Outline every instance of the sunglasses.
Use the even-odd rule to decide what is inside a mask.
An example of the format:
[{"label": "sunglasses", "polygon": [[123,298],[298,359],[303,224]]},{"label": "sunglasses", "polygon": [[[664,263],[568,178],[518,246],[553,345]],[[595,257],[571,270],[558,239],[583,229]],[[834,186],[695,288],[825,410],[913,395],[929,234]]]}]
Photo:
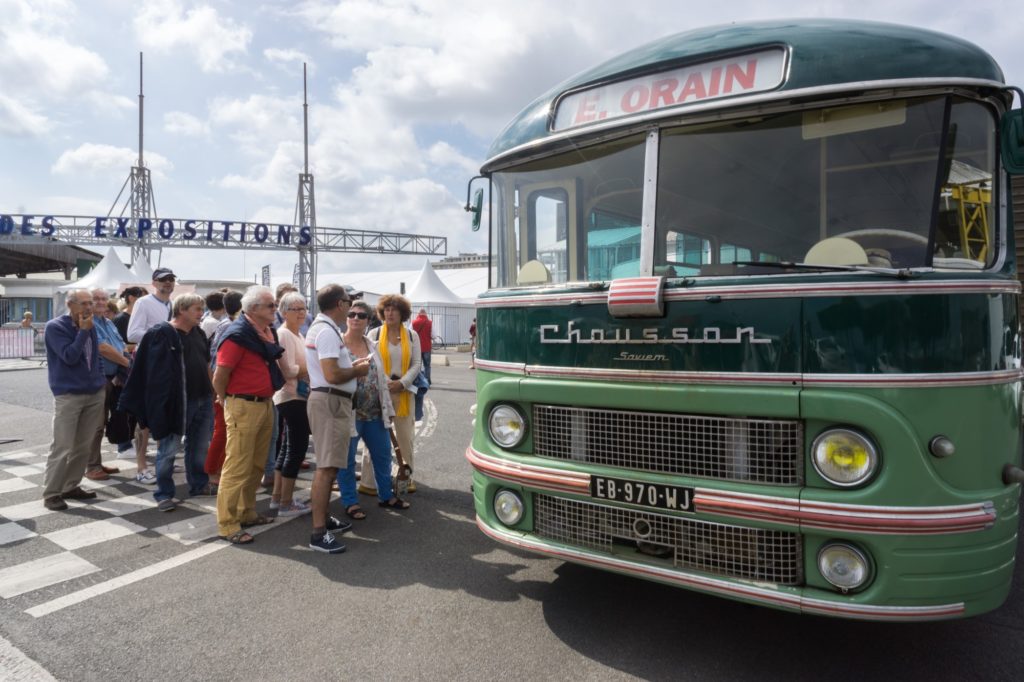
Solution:
[{"label": "sunglasses", "polygon": [[363,320],[368,319],[368,314],[364,312],[357,312],[353,311],[348,313],[347,317],[351,319],[359,319]]}]

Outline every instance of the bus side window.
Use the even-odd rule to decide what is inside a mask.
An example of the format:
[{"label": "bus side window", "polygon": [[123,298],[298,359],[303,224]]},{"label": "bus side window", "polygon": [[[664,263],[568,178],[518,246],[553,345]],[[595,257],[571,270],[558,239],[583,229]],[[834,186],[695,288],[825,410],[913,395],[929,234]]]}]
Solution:
[{"label": "bus side window", "polygon": [[665,263],[674,266],[677,276],[694,275],[700,274],[700,266],[711,264],[712,247],[710,241],[703,238],[672,230],[667,230],[664,235],[665,241],[663,245],[665,256]]}]

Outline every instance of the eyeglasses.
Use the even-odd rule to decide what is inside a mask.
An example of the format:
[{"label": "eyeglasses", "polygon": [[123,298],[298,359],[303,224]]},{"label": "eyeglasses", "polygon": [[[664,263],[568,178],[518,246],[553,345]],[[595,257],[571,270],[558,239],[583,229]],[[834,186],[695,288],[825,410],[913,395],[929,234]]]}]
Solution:
[{"label": "eyeglasses", "polygon": [[368,319],[368,314],[364,312],[357,312],[353,311],[348,313],[347,317],[351,319],[359,319],[363,320]]},{"label": "eyeglasses", "polygon": [[271,309],[275,309],[279,306],[276,302],[272,302],[270,303],[264,303],[258,304]]},{"label": "eyeglasses", "polygon": [[288,308],[287,311],[290,312],[306,312],[308,308],[304,307],[294,307],[292,308]]}]

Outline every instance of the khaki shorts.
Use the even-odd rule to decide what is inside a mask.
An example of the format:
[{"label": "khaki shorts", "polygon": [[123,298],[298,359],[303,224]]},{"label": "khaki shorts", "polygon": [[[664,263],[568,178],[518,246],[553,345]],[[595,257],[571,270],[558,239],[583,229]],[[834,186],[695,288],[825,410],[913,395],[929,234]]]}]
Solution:
[{"label": "khaki shorts", "polygon": [[307,400],[307,414],[315,447],[316,467],[342,469],[347,468],[350,438],[354,422],[351,399],[320,392],[311,392]]}]

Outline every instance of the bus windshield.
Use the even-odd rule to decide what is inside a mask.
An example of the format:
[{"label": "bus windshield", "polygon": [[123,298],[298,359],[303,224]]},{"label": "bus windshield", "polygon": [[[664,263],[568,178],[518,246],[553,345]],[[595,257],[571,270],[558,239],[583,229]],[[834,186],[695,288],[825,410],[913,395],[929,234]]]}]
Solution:
[{"label": "bus windshield", "polygon": [[892,100],[802,111],[716,123],[662,128],[659,138],[653,244],[641,243],[644,200],[645,135],[640,135],[578,149],[493,175],[496,213],[492,225],[492,286],[509,286],[576,281],[598,281],[640,275],[641,249],[653,249],[654,274],[680,277],[761,274],[770,270],[755,262],[791,262],[827,265],[981,270],[994,264],[997,254],[994,219],[995,123],[991,110],[980,102],[951,96]]}]

